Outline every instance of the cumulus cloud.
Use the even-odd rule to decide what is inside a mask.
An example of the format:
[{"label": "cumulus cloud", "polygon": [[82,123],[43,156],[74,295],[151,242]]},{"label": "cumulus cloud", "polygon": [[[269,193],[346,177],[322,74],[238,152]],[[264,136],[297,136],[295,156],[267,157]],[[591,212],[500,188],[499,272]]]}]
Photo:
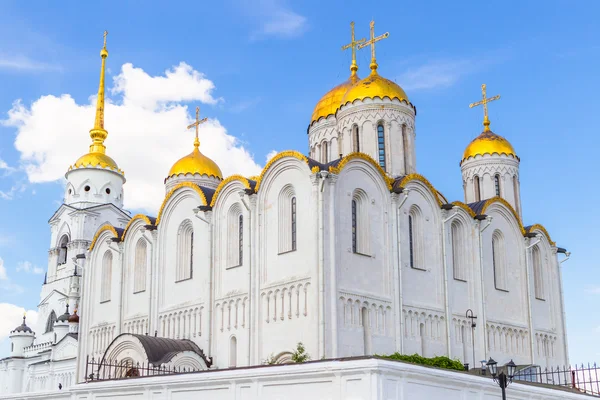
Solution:
[{"label": "cumulus cloud", "polygon": [[16,272],[22,272],[36,274],[42,274],[45,272],[43,268],[38,267],[34,265],[31,262],[27,261],[22,261],[17,264]]},{"label": "cumulus cloud", "polygon": [[290,8],[281,0],[262,0],[257,2],[252,3],[251,9],[249,10],[254,19],[261,22],[261,26],[259,30],[252,35],[251,39],[254,40],[267,37],[290,38],[298,37],[306,31],[307,27],[307,19]]},{"label": "cumulus cloud", "polygon": [[[180,158],[193,151],[193,132],[185,129],[195,118],[195,107],[189,107],[181,102],[195,101],[213,104],[219,101],[212,94],[215,87],[205,76],[188,65],[182,63],[165,72],[164,76],[151,76],[141,69],[128,64],[123,65],[120,72],[114,79],[113,98],[107,99],[105,107],[105,127],[109,133],[106,143],[108,153],[125,172],[127,181],[125,188],[125,207],[155,213],[164,197],[163,181],[172,165]],[[49,95],[40,97],[28,107],[20,101],[15,101],[3,124],[18,129],[14,147],[20,152],[21,165],[31,183],[58,181],[62,179],[69,166],[88,150],[91,140],[88,133],[93,125],[96,99],[92,96],[86,104],[78,104],[68,93],[60,96]],[[260,167],[249,153],[234,136],[230,136],[218,120],[211,119],[200,128],[201,151],[217,162],[226,176],[236,173],[248,176],[260,173]]]},{"label": "cumulus cloud", "polygon": [[0,257],[0,290],[5,294],[9,294],[22,293],[24,289],[19,285],[12,282],[7,273],[6,267],[4,265],[4,260]]},{"label": "cumulus cloud", "polygon": [[410,68],[398,77],[397,82],[406,90],[423,90],[448,87],[452,86],[463,76],[473,71],[475,65],[469,60],[446,60],[442,61],[434,61],[415,67]]},{"label": "cumulus cloud", "polygon": [[35,330],[35,327],[37,323],[38,315],[37,311],[33,310],[26,310],[25,308],[9,303],[0,303],[0,315],[3,315],[0,319],[0,358],[6,357],[9,353],[8,338],[9,332],[22,323],[23,316],[26,312],[26,322],[28,326]]}]

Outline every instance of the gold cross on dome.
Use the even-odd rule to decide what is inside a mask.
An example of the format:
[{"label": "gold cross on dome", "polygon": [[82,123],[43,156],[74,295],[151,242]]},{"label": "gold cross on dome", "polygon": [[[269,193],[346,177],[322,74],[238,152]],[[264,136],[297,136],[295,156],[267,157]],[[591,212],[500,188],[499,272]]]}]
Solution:
[{"label": "gold cross on dome", "polygon": [[341,47],[343,52],[348,49],[352,49],[352,60],[351,69],[353,76],[358,69],[356,61],[356,51],[359,45],[365,42],[367,40],[364,38],[357,40],[355,40],[354,22],[353,21],[350,23],[351,29],[351,42]]},{"label": "gold cross on dome", "polygon": [[200,119],[199,117],[200,111],[200,107],[196,107],[196,121],[193,123],[187,126],[188,130],[194,127],[195,127],[195,136],[194,147],[198,147],[200,143],[199,140],[199,125],[207,121],[207,117]]},{"label": "gold cross on dome", "polygon": [[364,43],[359,45],[358,48],[359,50],[364,48],[370,45],[371,47],[371,64],[370,66],[372,70],[376,70],[377,68],[375,50],[375,43],[389,37],[389,31],[379,36],[375,37],[374,28],[376,22],[372,21],[370,23],[370,39]]},{"label": "gold cross on dome", "polygon": [[106,36],[107,38],[108,31],[105,30],[103,34],[104,42],[104,46],[102,47],[106,48]]},{"label": "gold cross on dome", "polygon": [[494,97],[487,98],[486,91],[486,84],[482,84],[481,88],[482,90],[482,100],[469,104],[469,107],[472,108],[483,104],[484,114],[484,123],[483,121],[484,128],[484,132],[490,131],[489,127],[490,123],[488,116],[488,112],[487,103],[500,99],[500,95],[492,96]]}]

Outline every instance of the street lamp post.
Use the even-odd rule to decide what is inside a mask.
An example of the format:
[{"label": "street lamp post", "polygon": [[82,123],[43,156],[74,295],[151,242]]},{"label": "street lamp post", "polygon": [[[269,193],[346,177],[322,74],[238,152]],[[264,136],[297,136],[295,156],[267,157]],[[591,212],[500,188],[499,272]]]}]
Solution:
[{"label": "street lamp post", "polygon": [[486,365],[495,382],[499,385],[502,391],[502,400],[506,400],[506,395],[505,390],[509,383],[511,383],[516,371],[516,365],[512,360],[505,365],[506,369],[506,373],[502,369],[498,375],[498,371],[497,362],[490,358]]}]

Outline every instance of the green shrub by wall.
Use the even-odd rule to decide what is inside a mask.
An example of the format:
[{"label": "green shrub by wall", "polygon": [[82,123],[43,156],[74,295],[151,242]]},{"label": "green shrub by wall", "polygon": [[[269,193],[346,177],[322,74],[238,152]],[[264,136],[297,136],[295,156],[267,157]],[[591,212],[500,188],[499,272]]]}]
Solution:
[{"label": "green shrub by wall", "polygon": [[391,360],[396,360],[408,362],[416,364],[430,366],[440,368],[455,370],[464,371],[464,367],[462,363],[457,360],[453,360],[447,357],[443,356],[428,358],[423,357],[417,354],[409,355],[403,355],[399,353],[394,353],[390,355],[377,355],[378,357]]}]

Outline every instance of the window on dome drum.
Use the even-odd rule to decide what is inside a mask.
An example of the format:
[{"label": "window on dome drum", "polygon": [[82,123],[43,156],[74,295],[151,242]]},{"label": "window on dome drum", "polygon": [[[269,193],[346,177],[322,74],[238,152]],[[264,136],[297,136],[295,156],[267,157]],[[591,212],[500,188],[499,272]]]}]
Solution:
[{"label": "window on dome drum", "polygon": [[464,252],[465,245],[462,227],[459,222],[453,222],[451,226],[451,233],[452,255],[453,269],[454,279],[462,281],[466,281],[466,270]]},{"label": "window on dome drum", "polygon": [[384,129],[383,125],[381,124],[380,123],[377,127],[378,143],[378,158],[379,164],[385,171],[386,167],[385,143]]},{"label": "window on dome drum", "polygon": [[499,175],[495,175],[494,177],[495,193],[496,196],[500,196],[500,179]]},{"label": "window on dome drum", "polygon": [[518,183],[516,175],[514,175],[513,178],[513,183],[514,201],[515,207],[517,214],[519,214],[519,210],[518,191]]},{"label": "window on dome drum", "polygon": [[57,265],[62,265],[66,264],[67,260],[68,251],[67,246],[69,239],[67,235],[63,235],[60,240],[59,244],[59,248]]},{"label": "window on dome drum", "polygon": [[113,257],[112,252],[113,251],[107,250],[103,257],[101,273],[101,283],[100,298],[100,302],[106,302],[111,300],[111,285]]},{"label": "window on dome drum", "polygon": [[190,220],[185,220],[180,226],[177,238],[176,273],[176,282],[191,279],[193,275],[193,247],[194,235],[193,226]]},{"label": "window on dome drum", "polygon": [[328,144],[327,142],[323,142],[322,145],[321,150],[322,148],[322,154],[321,156],[323,164],[328,162]]},{"label": "window on dome drum", "polygon": [[46,325],[45,332],[46,333],[52,332],[54,329],[54,323],[56,322],[57,318],[56,314],[54,310],[53,309],[48,317]]},{"label": "window on dome drum", "polygon": [[422,233],[422,217],[420,211],[417,207],[413,207],[410,212],[408,217],[409,239],[409,255],[410,267],[416,269],[425,269],[423,262]]},{"label": "window on dome drum", "polygon": [[279,195],[277,212],[278,220],[278,242],[279,240],[278,251],[279,254],[297,250],[297,200],[294,189],[292,185],[286,185],[281,191]]},{"label": "window on dome drum", "polygon": [[140,238],[136,244],[135,253],[135,258],[133,282],[133,292],[137,293],[145,291],[147,264],[147,244],[145,239]]},{"label": "window on dome drum", "polygon": [[495,231],[492,237],[492,260],[494,275],[494,283],[497,290],[507,291],[506,265],[505,260],[505,252],[504,239],[500,231]]},{"label": "window on dome drum", "polygon": [[532,257],[534,277],[534,281],[535,295],[536,299],[543,300],[545,299],[544,286],[544,280],[543,273],[541,252],[538,246],[534,246],[532,250]]},{"label": "window on dome drum", "polygon": [[353,149],[354,152],[360,152],[359,132],[357,124],[356,126],[355,124],[352,128]]},{"label": "window on dome drum", "polygon": [[480,182],[480,178],[477,176],[475,176],[474,179],[474,184],[475,200],[476,202],[481,200]]}]

